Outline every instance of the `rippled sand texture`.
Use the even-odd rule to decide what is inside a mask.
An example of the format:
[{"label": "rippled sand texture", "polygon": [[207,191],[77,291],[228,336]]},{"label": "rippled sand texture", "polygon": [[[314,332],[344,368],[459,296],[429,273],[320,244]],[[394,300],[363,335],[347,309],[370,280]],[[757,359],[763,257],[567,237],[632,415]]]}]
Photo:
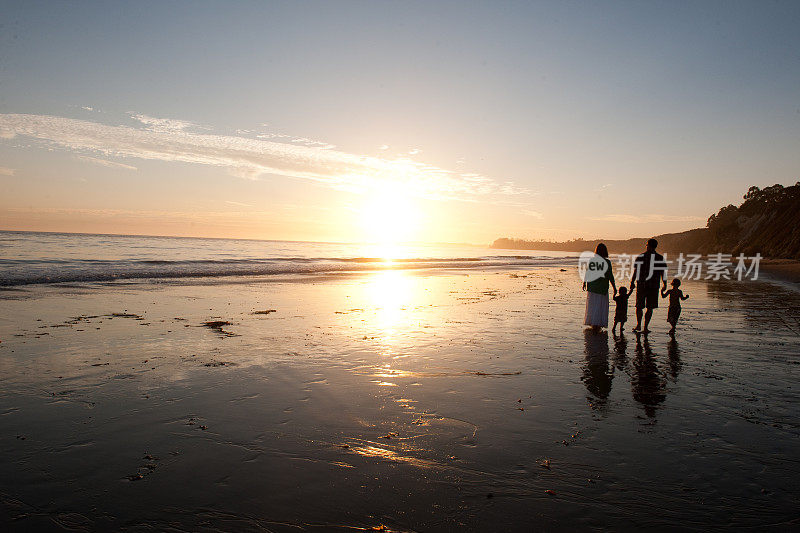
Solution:
[{"label": "rippled sand texture", "polygon": [[2,523],[20,528],[61,526],[74,529],[292,531],[304,529],[435,531],[465,526],[481,531],[525,531],[534,528],[630,529],[676,525],[697,530],[719,527],[798,526],[800,322],[798,293],[762,282],[683,284],[688,295],[675,341],[666,334],[666,305],[657,311],[649,340],[584,332],[582,325],[584,298],[574,271],[551,270],[433,275],[394,272],[270,282],[44,287],[0,293],[0,421]]}]

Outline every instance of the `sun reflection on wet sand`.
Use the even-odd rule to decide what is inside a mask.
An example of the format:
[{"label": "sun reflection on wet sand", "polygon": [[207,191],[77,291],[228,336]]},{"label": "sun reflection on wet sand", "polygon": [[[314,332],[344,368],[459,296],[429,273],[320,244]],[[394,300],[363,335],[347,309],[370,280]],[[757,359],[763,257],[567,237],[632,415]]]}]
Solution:
[{"label": "sun reflection on wet sand", "polygon": [[379,380],[374,380],[373,382],[377,384],[379,386],[393,386],[391,387],[397,386],[397,384],[389,382],[387,382]]},{"label": "sun reflection on wet sand", "polygon": [[372,313],[367,313],[364,319],[367,327],[377,334],[378,347],[383,357],[396,358],[402,356],[397,349],[398,341],[414,325],[415,315],[407,312],[408,306],[418,299],[419,288],[414,275],[402,271],[392,270],[387,270],[370,275],[363,287],[363,299],[367,304]]},{"label": "sun reflection on wet sand", "polygon": [[371,276],[365,288],[368,298],[378,311],[379,324],[385,331],[392,332],[399,326],[403,316],[402,310],[415,299],[416,286],[414,276],[402,271],[392,270],[386,270]]},{"label": "sun reflection on wet sand", "polygon": [[[404,378],[417,377],[422,374],[414,372],[403,370],[395,369],[381,368],[377,373],[371,374],[375,377],[384,378]],[[388,367],[388,363],[386,366]]]},{"label": "sun reflection on wet sand", "polygon": [[374,443],[368,441],[363,445],[351,445],[347,450],[362,456],[387,460],[397,462],[401,462],[422,468],[429,468],[439,466],[443,466],[431,460],[426,460],[404,455],[392,450],[378,446]]}]

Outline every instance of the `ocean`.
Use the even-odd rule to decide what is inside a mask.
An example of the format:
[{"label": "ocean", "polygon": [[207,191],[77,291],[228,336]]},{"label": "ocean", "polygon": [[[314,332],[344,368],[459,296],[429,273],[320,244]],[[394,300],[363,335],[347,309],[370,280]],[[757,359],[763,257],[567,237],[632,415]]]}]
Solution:
[{"label": "ocean", "polygon": [[145,236],[0,231],[0,286],[80,282],[107,282],[121,280],[157,281],[167,279],[242,276],[302,275],[327,273],[409,269],[439,270],[456,269],[475,270],[544,267],[576,264],[577,257],[575,253],[504,250],[462,245],[412,245],[390,246],[362,244]]}]

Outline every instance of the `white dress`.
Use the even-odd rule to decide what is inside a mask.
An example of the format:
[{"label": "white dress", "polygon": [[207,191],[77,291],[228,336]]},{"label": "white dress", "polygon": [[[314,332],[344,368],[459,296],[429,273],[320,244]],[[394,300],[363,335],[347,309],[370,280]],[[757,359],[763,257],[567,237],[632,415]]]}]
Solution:
[{"label": "white dress", "polygon": [[608,327],[609,305],[609,299],[608,294],[600,294],[587,291],[587,296],[585,312],[584,324],[590,326]]}]

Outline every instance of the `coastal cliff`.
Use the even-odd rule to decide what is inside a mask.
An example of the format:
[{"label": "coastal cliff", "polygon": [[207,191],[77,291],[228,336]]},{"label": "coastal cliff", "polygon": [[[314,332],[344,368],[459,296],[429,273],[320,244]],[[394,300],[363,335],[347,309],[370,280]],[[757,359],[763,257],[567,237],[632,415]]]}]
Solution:
[{"label": "coastal cliff", "polygon": [[[706,227],[655,236],[659,243],[659,251],[671,253],[724,253],[752,255],[759,253],[766,258],[800,259],[800,181],[794,185],[786,187],[778,184],[762,189],[754,186],[749,188],[740,206],[728,205],[709,217]],[[563,242],[537,241],[509,238],[499,238],[492,243],[493,248],[581,252],[593,249],[600,240],[577,239]],[[648,237],[621,240],[602,240],[610,249],[617,253],[639,253],[644,247]]]}]

